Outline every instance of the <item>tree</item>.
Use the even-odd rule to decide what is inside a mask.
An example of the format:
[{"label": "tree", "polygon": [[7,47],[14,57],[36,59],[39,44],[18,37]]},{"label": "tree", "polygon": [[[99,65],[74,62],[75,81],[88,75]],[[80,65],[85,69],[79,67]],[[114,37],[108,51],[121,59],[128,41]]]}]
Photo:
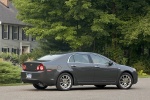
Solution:
[{"label": "tree", "polygon": [[[71,47],[73,50],[82,51],[89,51],[100,52],[109,56],[115,60],[125,57],[129,59],[133,58],[137,58],[137,56],[141,56],[146,54],[150,56],[150,0],[141,0],[143,1],[138,0],[14,0],[14,3],[19,12],[18,17],[19,19],[32,26],[33,27],[26,27],[25,29],[27,34],[31,34],[42,40],[47,41],[55,44],[51,47],[58,51],[57,47],[52,47],[57,44],[64,45],[59,42],[62,42],[66,44],[67,50]],[[129,64],[135,60],[128,60]]]}]

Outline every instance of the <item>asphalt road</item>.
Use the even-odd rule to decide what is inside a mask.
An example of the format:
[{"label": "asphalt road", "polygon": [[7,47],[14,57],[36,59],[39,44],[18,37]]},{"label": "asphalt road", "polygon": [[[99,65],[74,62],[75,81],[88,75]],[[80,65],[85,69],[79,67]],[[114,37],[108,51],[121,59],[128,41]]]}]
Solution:
[{"label": "asphalt road", "polygon": [[49,87],[45,90],[37,90],[31,85],[12,86],[1,86],[0,89],[0,100],[150,100],[150,78],[140,78],[137,84],[133,85],[131,89],[127,90],[121,90],[116,88],[116,86],[106,86],[106,88],[102,89],[98,89],[93,86],[87,86],[89,85],[83,86],[73,86],[71,90],[69,91],[59,91],[54,87],[56,86],[50,87]]}]

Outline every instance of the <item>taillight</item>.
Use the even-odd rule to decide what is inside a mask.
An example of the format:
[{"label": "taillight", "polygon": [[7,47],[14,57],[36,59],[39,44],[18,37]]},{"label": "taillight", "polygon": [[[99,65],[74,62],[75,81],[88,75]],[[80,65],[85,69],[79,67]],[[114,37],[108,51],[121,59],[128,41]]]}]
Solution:
[{"label": "taillight", "polygon": [[26,70],[26,65],[24,64],[22,64],[22,69],[25,70]]},{"label": "taillight", "polygon": [[44,66],[45,65],[41,64],[37,66],[37,71],[43,71],[44,70]]}]

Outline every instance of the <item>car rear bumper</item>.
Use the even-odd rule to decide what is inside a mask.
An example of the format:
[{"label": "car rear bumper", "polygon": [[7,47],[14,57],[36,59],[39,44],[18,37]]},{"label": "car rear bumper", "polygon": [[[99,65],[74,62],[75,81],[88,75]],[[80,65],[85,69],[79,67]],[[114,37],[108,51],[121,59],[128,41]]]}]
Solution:
[{"label": "car rear bumper", "polygon": [[[43,83],[49,86],[54,85],[55,85],[56,81],[56,77],[55,79],[53,72],[38,71],[34,72],[35,71],[22,71],[21,74],[21,80],[25,83],[30,83],[34,84],[39,83]],[[27,76],[30,75],[30,77]]]}]

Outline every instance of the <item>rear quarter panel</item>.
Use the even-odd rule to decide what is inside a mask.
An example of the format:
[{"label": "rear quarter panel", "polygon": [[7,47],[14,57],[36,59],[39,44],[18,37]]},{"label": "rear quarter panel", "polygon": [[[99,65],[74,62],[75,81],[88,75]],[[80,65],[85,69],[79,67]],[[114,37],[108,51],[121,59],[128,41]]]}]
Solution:
[{"label": "rear quarter panel", "polygon": [[65,72],[68,72],[72,74],[72,69],[69,67],[68,66],[67,62],[69,57],[71,56],[69,55],[62,55],[64,56],[54,59],[53,61],[45,62],[44,65],[46,68],[46,70],[55,70],[56,72],[52,74],[54,74],[53,77],[54,75],[54,79],[56,82],[58,77],[61,73]]}]

